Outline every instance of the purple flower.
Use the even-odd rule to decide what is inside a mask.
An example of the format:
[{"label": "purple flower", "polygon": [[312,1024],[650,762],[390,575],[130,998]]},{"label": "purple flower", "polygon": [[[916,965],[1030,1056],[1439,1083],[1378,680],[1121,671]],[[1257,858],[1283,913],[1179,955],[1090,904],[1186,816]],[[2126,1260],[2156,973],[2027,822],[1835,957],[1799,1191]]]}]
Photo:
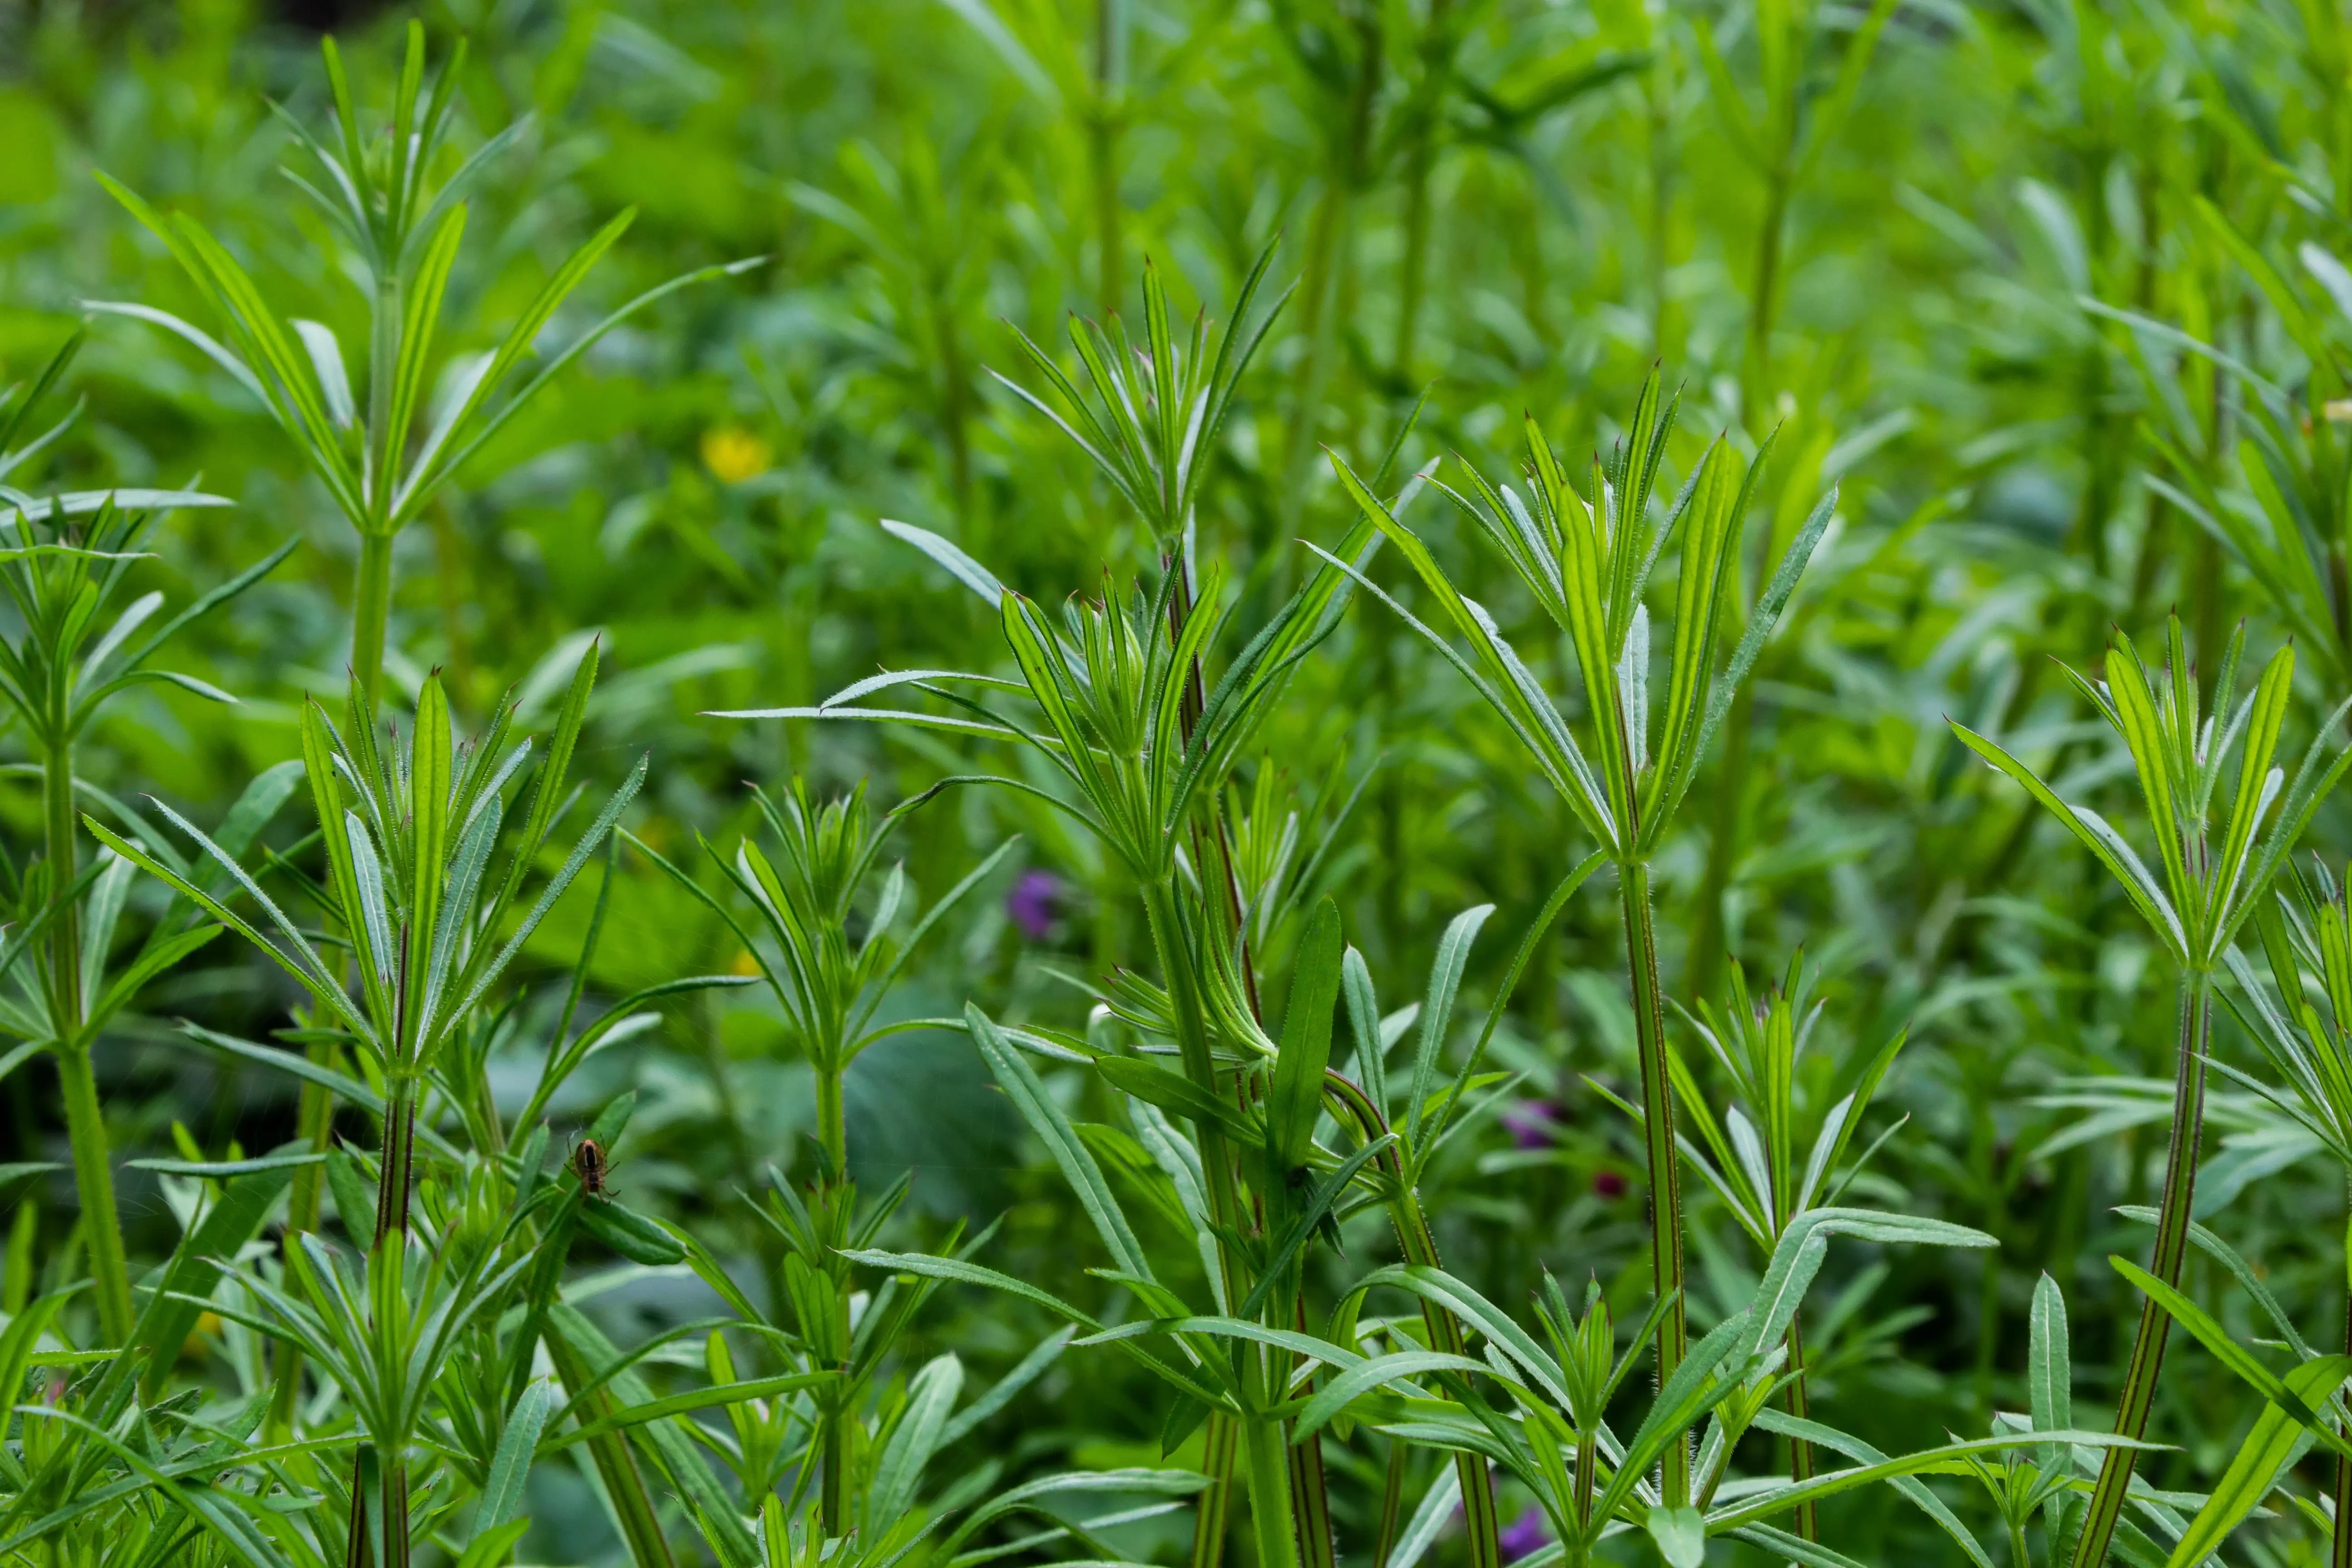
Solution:
[{"label": "purple flower", "polygon": [[1050,872],[1034,868],[1024,871],[1005,895],[1004,905],[1006,914],[1030,942],[1043,942],[1049,934],[1062,892],[1061,881]]},{"label": "purple flower", "polygon": [[1532,1554],[1547,1542],[1549,1535],[1545,1516],[1540,1507],[1530,1505],[1517,1519],[1500,1531],[1497,1540],[1501,1559],[1504,1563],[1512,1563]]},{"label": "purple flower", "polygon": [[1542,1150],[1552,1146],[1556,1115],[1554,1107],[1540,1100],[1517,1102],[1501,1113],[1502,1125],[1510,1132],[1515,1148],[1524,1151]]}]

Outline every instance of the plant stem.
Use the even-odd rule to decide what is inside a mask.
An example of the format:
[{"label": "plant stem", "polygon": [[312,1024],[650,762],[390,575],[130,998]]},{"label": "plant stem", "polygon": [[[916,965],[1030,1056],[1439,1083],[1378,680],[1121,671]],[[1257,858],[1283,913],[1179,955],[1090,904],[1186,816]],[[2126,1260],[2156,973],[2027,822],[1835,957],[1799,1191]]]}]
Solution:
[{"label": "plant stem", "polygon": [[[1809,1420],[1805,1345],[1801,1327],[1801,1312],[1791,1316],[1786,1334],[1787,1359],[1784,1370],[1790,1375],[1786,1393],[1788,1413],[1798,1420]],[[1814,1457],[1810,1441],[1793,1436],[1789,1440],[1791,1483],[1801,1484],[1814,1478]],[[1795,1515],[1797,1533],[1808,1542],[1819,1540],[1816,1510],[1811,1500],[1800,1503]]]},{"label": "plant stem", "polygon": [[[1659,1326],[1657,1375],[1661,1386],[1675,1374],[1687,1349],[1687,1329],[1683,1300],[1684,1263],[1678,1169],[1654,931],[1646,864],[1635,859],[1620,865],[1621,899],[1634,1003],[1651,1211],[1654,1290],[1658,1300],[1673,1300]],[[1690,1486],[1687,1436],[1669,1443],[1662,1460],[1662,1498],[1668,1508],[1688,1505]]]},{"label": "plant stem", "polygon": [[1744,686],[1736,693],[1724,727],[1724,753],[1717,773],[1706,857],[1696,900],[1689,957],[1688,990],[1695,1001],[1714,997],[1721,984],[1728,952],[1728,921],[1725,906],[1735,865],[1740,851],[1749,763],[1753,707],[1752,686]]},{"label": "plant stem", "polygon": [[[1150,880],[1144,888],[1146,911],[1153,942],[1167,980],[1182,1066],[1196,1086],[1223,1099],[1230,1096],[1215,1069],[1208,1037],[1205,1004],[1171,878]],[[1297,1568],[1297,1547],[1291,1519],[1291,1480],[1281,1421],[1244,1418],[1238,1423],[1241,1456],[1247,1468],[1254,1526],[1260,1550],[1260,1568]],[[1252,1286],[1246,1264],[1232,1240],[1243,1233],[1244,1216],[1230,1145],[1220,1127],[1202,1123],[1197,1134],[1211,1219],[1219,1231],[1218,1258],[1227,1301],[1245,1300]],[[1265,1356],[1252,1346],[1236,1349],[1236,1371],[1265,1405],[1279,1397]],[[1212,1542],[1196,1534],[1195,1568],[1213,1568],[1223,1538]],[[1211,1471],[1213,1488],[1222,1479]]]},{"label": "plant stem", "polygon": [[1760,440],[1770,423],[1770,342],[1776,321],[1778,290],[1790,179],[1784,161],[1768,175],[1764,223],[1759,237],[1751,285],[1743,382],[1742,416],[1752,437]]},{"label": "plant stem", "polygon": [[354,595],[352,668],[371,710],[379,699],[392,586],[393,535],[367,532],[362,534]]},{"label": "plant stem", "polygon": [[[2205,1079],[2203,1058],[2210,1034],[2211,978],[2208,972],[2192,968],[2182,976],[2172,1121],[2151,1274],[2170,1286],[2179,1283],[2188,1239],[2200,1140]],[[2153,1300],[2145,1302],[2114,1427],[2116,1436],[2138,1440],[2146,1430],[2171,1319]],[[2136,1465],[2137,1449],[2118,1447],[2107,1450],[2073,1561],[2076,1568],[2097,1568],[2105,1562]]]},{"label": "plant stem", "polygon": [[1429,236],[1431,174],[1434,159],[1436,122],[1443,104],[1448,63],[1448,29],[1450,0],[1429,0],[1420,47],[1420,76],[1407,160],[1404,249],[1401,268],[1399,310],[1392,367],[1398,375],[1411,377],[1419,316],[1423,301]]},{"label": "plant stem", "polygon": [[410,1192],[413,1185],[414,1141],[417,1088],[415,1079],[403,1073],[391,1079],[383,1122],[374,1243],[380,1247],[387,1236],[408,1229]]},{"label": "plant stem", "polygon": [[82,1038],[81,953],[78,910],[69,890],[78,868],[73,751],[70,738],[59,738],[47,747],[43,771],[45,832],[51,898],[59,905],[50,921],[48,988],[61,1091],[67,1116],[77,1188],[88,1244],[101,1331],[110,1345],[127,1345],[134,1318],[111,1170],[110,1152],[91,1059],[92,1041]]},{"label": "plant stem", "polygon": [[[1242,1446],[1250,1482],[1253,1526],[1257,1546],[1257,1568],[1298,1568],[1299,1559],[1288,1494],[1290,1479],[1287,1446],[1284,1441],[1284,1424],[1276,1421],[1246,1419],[1241,1423]],[[1262,1366],[1264,1357],[1253,1354],[1249,1358]]]},{"label": "plant stem", "polygon": [[[1482,1457],[1460,1451],[1455,1456],[1471,1568],[1500,1568],[1499,1521],[1489,1470]],[[1442,1266],[1435,1241],[1415,1192],[1403,1184],[1402,1164],[1392,1149],[1377,1159],[1380,1168],[1397,1186],[1386,1206],[1402,1254],[1409,1264],[1434,1268]],[[1336,1069],[1326,1069],[1326,1097],[1349,1116],[1367,1142],[1385,1135],[1389,1130],[1380,1111],[1361,1089]],[[1467,1355],[1467,1342],[1458,1321],[1445,1309],[1423,1298],[1421,1308],[1430,1348],[1448,1354]]]},{"label": "plant stem", "polygon": [[1388,1441],[1388,1455],[1382,1491],[1373,1568],[1386,1568],[1396,1542],[1402,1512],[1402,1503],[1410,1447],[1400,1438]]},{"label": "plant stem", "polygon": [[[661,1531],[650,1495],[625,1431],[610,1431],[588,1442],[591,1456],[619,1521],[626,1547],[636,1568],[675,1568],[675,1560]],[[568,1391],[587,1390],[578,1415],[583,1424],[611,1415],[619,1408],[609,1387],[591,1387],[597,1376],[583,1355],[559,1331],[542,1336],[559,1379]]]},{"label": "plant stem", "polygon": [[[812,1188],[813,1212],[821,1227],[838,1233],[850,1196],[846,1169],[846,1138],[842,1051],[838,1045],[814,1063],[818,1137],[826,1167]],[[828,1539],[845,1536],[850,1530],[847,1464],[849,1412],[845,1395],[834,1392],[824,1395],[820,1433],[819,1519],[822,1531]],[[834,1341],[845,1353],[850,1342],[847,1270],[836,1263],[833,1298],[835,1309]],[[836,1363],[836,1369],[846,1373],[846,1361]],[[845,1237],[830,1242],[838,1247]]]},{"label": "plant stem", "polygon": [[[2336,1466],[2335,1489],[2335,1507],[2330,1561],[2331,1568],[2352,1568],[2352,1458],[2338,1456]],[[2352,1288],[2348,1288],[2347,1295],[2346,1353],[2352,1356]],[[2352,1252],[2347,1252],[2347,1270],[2352,1270]],[[2352,1243],[2352,1226],[2347,1226],[2347,1243]]]},{"label": "plant stem", "polygon": [[1237,1423],[1223,1411],[1213,1411],[1206,1422],[1202,1472],[1211,1479],[1196,1509],[1192,1568],[1216,1568],[1222,1560],[1230,1517],[1238,1435]]},{"label": "plant stem", "polygon": [[1088,152],[1097,227],[1098,306],[1107,317],[1118,310],[1123,286],[1121,219],[1118,157],[1125,60],[1126,0],[1097,0],[1093,58],[1094,93],[1088,118]]},{"label": "plant stem", "polygon": [[69,1045],[57,1052],[59,1079],[67,1115],[78,1194],[80,1203],[102,1334],[109,1345],[121,1346],[128,1342],[133,1321],[124,1251],[117,1220],[110,1156],[102,1114],[88,1048]]},{"label": "plant stem", "polygon": [[1653,355],[1662,360],[1675,353],[1675,324],[1668,281],[1671,259],[1675,153],[1670,51],[1662,27],[1654,68],[1643,85],[1647,116],[1650,171],[1647,247],[1653,297]]}]

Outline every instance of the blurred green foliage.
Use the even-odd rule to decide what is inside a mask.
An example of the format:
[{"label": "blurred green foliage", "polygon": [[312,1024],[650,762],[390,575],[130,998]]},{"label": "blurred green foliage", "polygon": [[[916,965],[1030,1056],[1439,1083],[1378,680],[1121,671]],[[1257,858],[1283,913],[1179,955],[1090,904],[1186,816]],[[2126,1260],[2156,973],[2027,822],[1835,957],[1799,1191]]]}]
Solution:
[{"label": "blurred green foliage", "polygon": [[[756,268],[677,293],[599,342],[475,458],[398,542],[388,642],[401,706],[439,668],[462,728],[516,689],[525,725],[546,726],[591,636],[604,673],[576,759],[591,790],[608,791],[650,749],[631,830],[682,864],[698,835],[730,854],[754,820],[743,783],[869,781],[886,805],[965,769],[953,748],[908,731],[718,721],[707,710],[809,704],[877,669],[1007,667],[995,621],[880,518],[948,535],[1042,604],[1154,567],[1153,542],[1049,425],[989,377],[1022,374],[1015,332],[1063,343],[1067,312],[1134,314],[1143,267],[1190,309],[1229,309],[1254,258],[1297,288],[1208,460],[1198,548],[1232,563],[1255,626],[1355,521],[1322,450],[1395,479],[1516,462],[1523,411],[1566,455],[1606,450],[1654,363],[1684,392],[1676,479],[1717,433],[1745,453],[1779,430],[1733,590],[1745,605],[1824,489],[1843,487],[1829,536],[1654,869],[1669,994],[1718,997],[1727,957],[1777,973],[1801,946],[1826,1006],[1800,1072],[1823,1103],[1896,1026],[1912,1044],[1877,1099],[1904,1116],[1861,1188],[1994,1234],[2000,1252],[1893,1250],[1834,1265],[1811,1323],[1814,1411],[1891,1450],[2023,1405],[2024,1324],[2045,1270],[2076,1323],[2075,1369],[2104,1399],[2119,1379],[2138,1298],[2104,1261],[2141,1254],[2146,1229],[2116,1207],[2151,1201],[2170,1071],[2172,985],[2120,889],[1945,726],[1997,735],[2062,788],[2129,817],[2128,762],[2051,668],[2097,661],[2112,626],[2152,645],[2176,609],[2203,670],[2241,618],[2263,655],[2309,621],[2247,568],[2215,510],[2262,521],[2269,473],[2307,538],[2339,643],[2347,622],[2343,371],[2352,354],[2352,80],[2334,0],[454,0],[419,9],[438,57],[467,39],[454,156],[528,119],[479,191],[443,316],[451,353],[493,348],[541,279],[625,207],[635,225],[556,317],[544,353],[641,289],[752,255]],[[173,259],[99,187],[102,170],[161,208],[194,214],[282,313],[357,331],[365,302],[278,172],[290,140],[268,106],[325,122],[310,17],[235,1],[0,0],[0,383],[33,374],[100,300],[142,301],[216,329]],[[235,708],[165,687],[124,697],[79,759],[109,792],[152,793],[208,826],[260,769],[299,753],[299,704],[341,700],[357,542],[276,426],[228,377],[182,343],[130,320],[99,319],[68,393],[86,406],[31,487],[201,486],[232,510],[181,512],[161,529],[132,584],[177,603],[292,537],[296,553],[228,612],[181,637],[177,666],[236,694]],[[1337,901],[1391,998],[1416,994],[1440,931],[1465,907],[1492,901],[1465,993],[1483,1004],[1560,872],[1591,847],[1490,711],[1395,616],[1362,602],[1299,673],[1246,768],[1246,811],[1328,837],[1311,891]],[[1617,927],[1603,899],[1573,900],[1538,952],[1492,1047],[1525,1111],[1457,1138],[1424,1183],[1447,1264],[1498,1301],[1595,1273],[1622,1322],[1639,1319],[1647,1289],[1639,1135],[1586,1081],[1625,1089],[1635,1072]],[[1015,858],[933,939],[892,1012],[994,1016],[1083,1031],[1097,980],[1145,950],[1125,873],[1024,796],[953,791],[899,829],[901,855],[924,905],[1010,833]],[[806,1165],[810,1079],[757,987],[672,998],[656,1026],[591,1058],[552,1106],[560,1132],[626,1088],[640,1096],[621,1176],[633,1200],[749,1258],[770,1244],[737,1194]],[[915,1171],[910,1247],[960,1219],[1002,1226],[990,1265],[1069,1295],[1101,1259],[959,1033],[917,1032],[860,1058],[848,1082],[853,1168],[875,1188]],[[119,1152],[167,1152],[178,1123],[212,1157],[290,1134],[290,1082],[193,1052],[163,1020],[262,1037],[297,995],[264,963],[217,944],[125,1019],[96,1061]],[[2331,1343],[2342,1311],[2341,1179],[2244,1096],[2217,1093],[2197,1212],[2261,1261],[2289,1316]],[[961,1464],[1158,1464],[1161,1397],[1123,1362],[1069,1361],[962,1437]],[[748,972],[749,955],[690,895],[632,851],[618,858],[592,991],[609,999],[686,973]],[[2158,1487],[2202,1490],[2235,1453],[2252,1410],[2231,1375],[2176,1344],[2143,1469]],[[909,1354],[952,1349],[992,1378],[1051,1325],[1004,1299],[943,1292],[909,1330]],[[1412,521],[1531,658],[1567,667],[1540,611],[1438,497]],[[535,1477],[528,1562],[604,1562],[618,1549],[580,1472]],[[1876,1492],[1822,1507],[1843,1548],[1880,1563],[1953,1560],[1928,1522]],[[1703,1325],[1744,1299],[1759,1261],[1696,1182],[1689,1307]],[[594,1312],[617,1341],[685,1321],[709,1304],[667,1275],[614,1289]],[[15,1160],[64,1159],[55,1079],[43,1062],[7,1077]],[[44,1288],[73,1275],[73,1194],[62,1175],[19,1189]],[[585,877],[529,940],[552,1009],[598,897]],[[389,79],[407,12],[352,8],[333,19],[362,86]],[[122,1172],[122,1215],[134,1260],[167,1255],[178,1231],[160,1178]],[[1367,1549],[1380,1476],[1334,1453],[1339,1534]],[[0,837],[20,858],[39,840],[37,781],[0,773]],[[2340,657],[2306,657],[2297,745],[2342,694]],[[2192,1255],[2190,1291],[2243,1336],[2256,1331],[2217,1265]],[[2249,1562],[2315,1562],[2307,1527],[2265,1527]],[[2247,374],[2284,389],[2268,447],[2241,460],[2266,405]],[[2338,858],[2352,835],[2341,804],[2323,809],[2312,847]],[[1165,1521],[1136,1526],[1122,1549],[1180,1555]],[[1350,1257],[1386,1256],[1379,1222],[1352,1223]],[[2214,1048],[2252,1071],[2261,1060],[2234,1024]],[[1421,605],[1402,564],[1383,555],[1374,580]],[[492,1060],[518,1105],[535,1063]]]}]

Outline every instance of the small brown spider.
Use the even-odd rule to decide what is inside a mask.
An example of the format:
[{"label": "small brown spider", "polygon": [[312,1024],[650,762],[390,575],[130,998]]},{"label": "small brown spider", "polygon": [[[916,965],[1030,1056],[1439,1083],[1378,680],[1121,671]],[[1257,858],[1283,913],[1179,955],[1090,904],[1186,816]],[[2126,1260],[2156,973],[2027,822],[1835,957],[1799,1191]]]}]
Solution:
[{"label": "small brown spider", "polygon": [[587,1196],[607,1201],[613,1194],[607,1184],[608,1164],[604,1151],[593,1139],[583,1138],[575,1146],[568,1162],[569,1167],[579,1179],[583,1191]]}]

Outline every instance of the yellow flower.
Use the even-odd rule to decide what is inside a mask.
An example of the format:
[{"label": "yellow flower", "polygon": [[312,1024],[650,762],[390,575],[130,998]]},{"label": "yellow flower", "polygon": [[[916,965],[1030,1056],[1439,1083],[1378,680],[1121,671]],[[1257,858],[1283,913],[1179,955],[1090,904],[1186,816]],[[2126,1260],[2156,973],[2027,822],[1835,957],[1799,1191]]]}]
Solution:
[{"label": "yellow flower", "polygon": [[194,1328],[184,1341],[180,1353],[183,1358],[201,1358],[208,1352],[207,1336],[217,1336],[222,1331],[223,1321],[217,1314],[205,1310],[200,1314]]},{"label": "yellow flower", "polygon": [[725,484],[740,484],[767,471],[772,457],[768,444],[757,435],[738,426],[716,426],[705,432],[700,442],[700,456],[710,472]]},{"label": "yellow flower", "polygon": [[730,973],[737,975],[749,976],[757,975],[760,972],[758,963],[752,953],[748,951],[740,951],[735,957],[730,966]]}]

